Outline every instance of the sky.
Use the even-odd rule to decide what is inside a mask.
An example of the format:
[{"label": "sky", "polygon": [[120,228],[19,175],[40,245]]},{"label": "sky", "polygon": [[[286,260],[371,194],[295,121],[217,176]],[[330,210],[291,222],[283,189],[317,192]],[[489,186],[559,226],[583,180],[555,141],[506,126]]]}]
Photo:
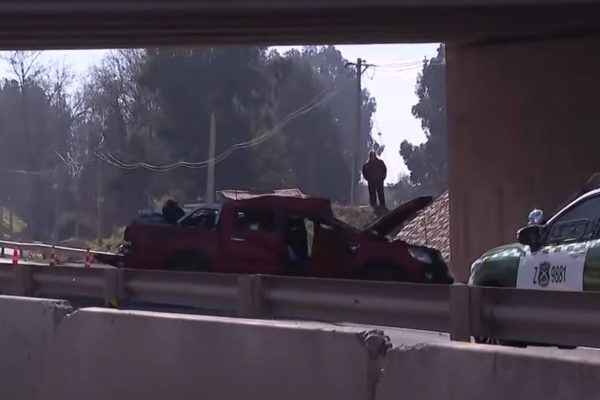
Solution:
[{"label": "sky", "polygon": [[[361,57],[367,63],[388,66],[384,68],[372,68],[363,75],[363,87],[367,88],[377,100],[377,111],[374,117],[373,135],[380,144],[385,144],[386,148],[381,157],[388,167],[388,183],[394,183],[401,173],[408,173],[399,153],[400,143],[404,140],[417,144],[423,142],[425,138],[420,122],[412,116],[411,109],[418,101],[415,91],[416,78],[421,70],[420,59],[435,57],[439,43],[430,44],[406,44],[342,45],[336,46],[349,62]],[[108,50],[59,50],[44,52],[39,60],[68,65],[77,76],[75,84],[85,81],[87,68],[100,62]],[[6,67],[0,70],[5,77],[9,73]],[[290,47],[279,47],[281,53]],[[395,67],[389,67],[392,63]]]}]

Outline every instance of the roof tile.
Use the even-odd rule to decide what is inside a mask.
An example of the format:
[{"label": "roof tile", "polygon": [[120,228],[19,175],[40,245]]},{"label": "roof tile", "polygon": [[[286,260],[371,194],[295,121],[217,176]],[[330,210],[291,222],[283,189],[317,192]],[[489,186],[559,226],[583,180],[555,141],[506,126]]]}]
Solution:
[{"label": "roof tile", "polygon": [[420,212],[416,217],[402,228],[398,234],[397,238],[416,245],[422,245],[437,249],[441,252],[446,262],[450,263],[450,241],[449,200],[449,192],[446,191],[427,207]]}]

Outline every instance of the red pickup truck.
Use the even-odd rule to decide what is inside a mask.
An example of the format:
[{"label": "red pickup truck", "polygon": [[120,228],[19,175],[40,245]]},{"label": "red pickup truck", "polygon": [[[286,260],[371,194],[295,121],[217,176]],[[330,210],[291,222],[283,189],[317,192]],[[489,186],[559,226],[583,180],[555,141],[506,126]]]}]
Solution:
[{"label": "red pickup truck", "polygon": [[402,205],[363,230],[356,229],[335,218],[329,200],[316,198],[300,198],[277,196],[264,196],[254,198],[227,202],[221,205],[203,206],[184,214],[180,208],[178,212],[163,212],[168,218],[160,214],[136,220],[126,227],[117,265],[126,268],[285,275],[373,280],[384,280],[450,284],[454,281],[439,251],[427,247],[411,245],[403,241],[390,239],[388,235],[432,201],[431,197],[419,197]]}]

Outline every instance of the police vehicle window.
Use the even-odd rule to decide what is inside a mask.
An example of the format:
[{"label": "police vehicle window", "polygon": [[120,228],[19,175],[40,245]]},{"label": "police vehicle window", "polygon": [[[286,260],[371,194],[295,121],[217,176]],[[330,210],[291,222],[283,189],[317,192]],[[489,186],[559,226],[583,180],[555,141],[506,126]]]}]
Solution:
[{"label": "police vehicle window", "polygon": [[589,239],[593,236],[600,214],[600,195],[592,198],[587,199],[568,210],[558,217],[551,225],[548,239],[552,242],[574,240],[585,240]]},{"label": "police vehicle window", "polygon": [[553,224],[550,232],[549,239],[550,242],[560,242],[582,240],[586,240],[590,238],[593,230],[588,228],[592,225],[589,220],[583,220],[569,221]]},{"label": "police vehicle window", "polygon": [[237,224],[237,229],[243,231],[271,231],[275,230],[275,213],[270,210],[255,210],[241,209],[236,212]]}]

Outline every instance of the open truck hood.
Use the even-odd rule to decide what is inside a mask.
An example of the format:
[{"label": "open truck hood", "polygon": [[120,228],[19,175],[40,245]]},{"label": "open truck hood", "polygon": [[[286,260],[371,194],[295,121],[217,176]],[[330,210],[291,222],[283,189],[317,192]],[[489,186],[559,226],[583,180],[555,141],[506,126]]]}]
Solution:
[{"label": "open truck hood", "polygon": [[418,212],[429,205],[434,199],[430,196],[421,196],[404,203],[386,215],[378,219],[365,228],[366,231],[375,233],[380,236],[385,236],[392,232],[395,229],[414,217]]}]

